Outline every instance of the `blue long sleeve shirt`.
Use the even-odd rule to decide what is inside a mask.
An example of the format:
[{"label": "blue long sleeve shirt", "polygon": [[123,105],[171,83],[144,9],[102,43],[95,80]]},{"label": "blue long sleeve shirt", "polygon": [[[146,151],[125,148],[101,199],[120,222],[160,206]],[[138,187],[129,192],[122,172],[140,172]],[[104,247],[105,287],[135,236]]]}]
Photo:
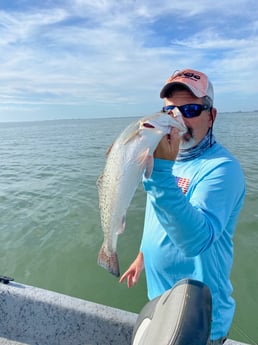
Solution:
[{"label": "blue long sleeve shirt", "polygon": [[245,185],[243,173],[237,160],[220,144],[216,143],[198,157],[188,161],[174,161],[155,159],[153,172],[150,178],[143,181],[144,187],[147,192],[147,199],[145,219],[141,250],[143,252],[149,298],[153,299],[172,287],[182,278],[192,278],[203,282],[209,286],[212,296],[212,318],[211,339],[215,340],[227,334],[231,325],[235,308],[235,302],[232,297],[232,286],[230,280],[230,275],[233,259],[233,246],[232,239],[238,216],[243,203],[245,192]]}]

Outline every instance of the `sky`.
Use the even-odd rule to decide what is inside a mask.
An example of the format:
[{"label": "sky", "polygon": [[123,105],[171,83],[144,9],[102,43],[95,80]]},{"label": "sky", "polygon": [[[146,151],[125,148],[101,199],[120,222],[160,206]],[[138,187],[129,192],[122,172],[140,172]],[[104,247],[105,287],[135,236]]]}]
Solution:
[{"label": "sky", "polygon": [[145,0],[0,0],[0,121],[17,121],[134,116],[139,117],[149,115],[161,109],[163,102],[158,95],[166,80],[176,70],[191,68],[200,70],[208,75],[215,89],[215,105],[219,112],[238,111],[252,111],[258,109],[258,0],[187,0],[169,1]]}]

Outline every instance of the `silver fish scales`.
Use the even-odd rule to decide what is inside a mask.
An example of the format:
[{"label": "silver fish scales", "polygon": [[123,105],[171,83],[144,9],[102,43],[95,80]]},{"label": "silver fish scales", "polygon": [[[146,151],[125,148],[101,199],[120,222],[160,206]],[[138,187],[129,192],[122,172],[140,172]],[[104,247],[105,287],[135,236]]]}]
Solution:
[{"label": "silver fish scales", "polygon": [[108,152],[106,164],[103,172],[98,179],[97,183],[99,195],[99,203],[101,223],[102,229],[104,233],[104,240],[98,255],[98,264],[106,269],[115,276],[120,276],[118,257],[116,252],[118,235],[124,232],[126,215],[127,210],[132,200],[138,185],[142,178],[143,174],[147,177],[151,176],[153,164],[153,153],[162,137],[170,132],[171,127],[177,127],[182,135],[186,130],[184,123],[180,116],[175,118],[165,113],[158,113],[141,119],[136,122],[129,125],[118,137],[110,148]]}]

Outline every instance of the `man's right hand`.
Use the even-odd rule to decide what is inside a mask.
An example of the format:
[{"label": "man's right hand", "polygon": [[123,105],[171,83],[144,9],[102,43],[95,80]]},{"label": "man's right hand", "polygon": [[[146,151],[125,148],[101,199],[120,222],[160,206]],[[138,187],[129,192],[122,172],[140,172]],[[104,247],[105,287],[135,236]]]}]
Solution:
[{"label": "man's right hand", "polygon": [[175,160],[177,156],[179,148],[180,140],[179,130],[176,128],[172,128],[170,134],[164,136],[161,140],[156,149],[154,153],[154,157],[157,158],[168,160]]},{"label": "man's right hand", "polygon": [[134,261],[130,266],[126,272],[122,275],[119,281],[120,283],[124,283],[122,282],[127,279],[127,284],[128,288],[132,287],[133,286],[137,283],[141,273],[144,268],[144,261],[143,254],[144,253],[140,252],[139,253]]}]

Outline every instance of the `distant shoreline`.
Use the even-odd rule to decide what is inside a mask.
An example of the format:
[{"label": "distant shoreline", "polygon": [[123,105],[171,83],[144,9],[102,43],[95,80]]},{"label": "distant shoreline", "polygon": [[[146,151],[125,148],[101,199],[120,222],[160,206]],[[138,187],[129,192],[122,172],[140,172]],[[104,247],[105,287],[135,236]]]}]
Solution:
[{"label": "distant shoreline", "polygon": [[[0,125],[3,124],[21,124],[38,123],[42,123],[71,121],[99,120],[116,119],[121,119],[125,118],[130,119],[138,119],[149,115],[145,114],[147,115],[139,116],[132,116],[134,115],[128,116],[117,116],[97,117],[77,118],[70,118],[42,119],[29,120],[11,121],[1,121],[0,119]],[[258,113],[258,110],[245,111],[241,110],[237,111],[222,111],[218,110],[218,113],[221,114],[243,113]]]}]

